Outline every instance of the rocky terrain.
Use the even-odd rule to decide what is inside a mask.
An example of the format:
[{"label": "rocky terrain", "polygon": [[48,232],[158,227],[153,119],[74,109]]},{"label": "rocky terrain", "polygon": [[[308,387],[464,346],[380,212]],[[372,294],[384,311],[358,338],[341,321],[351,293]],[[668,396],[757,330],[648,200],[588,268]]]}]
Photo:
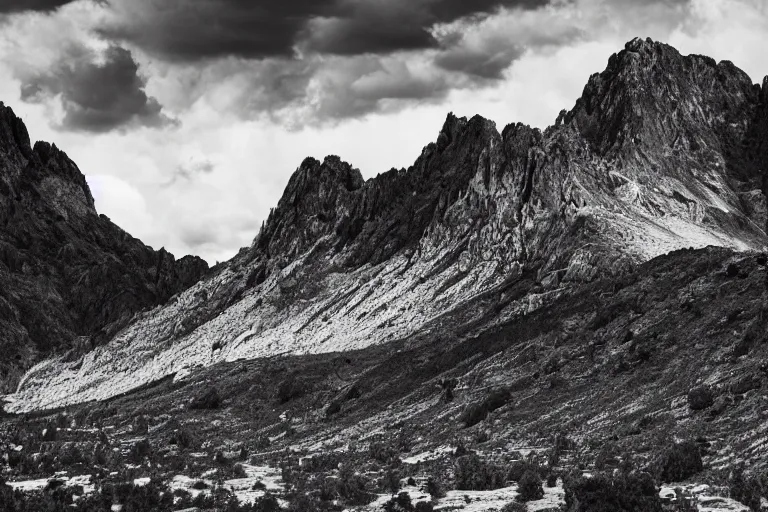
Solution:
[{"label": "rocky terrain", "polygon": [[[110,342],[78,358],[51,358],[29,371],[7,408],[10,412],[60,406],[93,399],[103,399],[162,378],[219,362],[289,353],[317,353],[350,350],[424,334],[427,323],[455,308],[487,326],[537,309],[573,287],[603,276],[619,276],[639,263],[680,248],[714,245],[741,250],[761,250],[765,245],[766,208],[761,170],[766,162],[765,143],[768,82],[757,86],[733,64],[698,56],[683,56],[665,44],[635,39],[609,61],[606,71],[592,76],[572,111],[562,113],[555,125],[542,132],[523,125],[509,125],[500,134],[492,122],[478,117],[467,120],[449,115],[435,143],[429,144],[411,169],[391,171],[364,182],[359,171],[337,157],[303,161],[255,241],[222,268],[171,301],[135,319]],[[476,305],[522,275],[533,275],[539,287],[518,297],[506,297],[491,315]]]},{"label": "rocky terrain", "polygon": [[606,70],[591,77],[576,105],[543,132],[517,123],[498,131],[492,121],[449,115],[437,138],[409,169],[393,170],[366,181],[358,170],[336,156],[304,160],[251,246],[169,300],[134,315],[89,352],[52,355],[29,370],[5,401],[6,475],[15,489],[44,489],[58,470],[62,501],[77,496],[85,511],[101,498],[130,512],[135,496],[158,503],[156,510],[182,509],[323,510],[553,510],[589,511],[758,510],[768,487],[765,421],[767,256],[768,78],[760,86],[731,63],[681,54],[667,45],[637,38],[609,60]]},{"label": "rocky terrain", "polygon": [[0,389],[9,392],[14,390],[24,372],[35,363],[54,354],[68,360],[76,360],[96,346],[110,339],[138,313],[149,307],[162,303],[199,280],[207,272],[207,264],[198,257],[187,257],[177,260],[165,250],[155,251],[123,231],[106,217],[97,213],[85,178],[74,163],[54,145],[43,142],[31,143],[26,127],[10,108],[0,104],[0,352]]}]

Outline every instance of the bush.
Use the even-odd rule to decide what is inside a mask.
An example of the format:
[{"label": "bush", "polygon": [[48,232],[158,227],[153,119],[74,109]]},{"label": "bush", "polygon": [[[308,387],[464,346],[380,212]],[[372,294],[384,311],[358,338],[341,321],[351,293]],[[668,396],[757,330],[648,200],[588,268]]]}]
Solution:
[{"label": "bush", "polygon": [[501,510],[501,512],[527,512],[527,507],[524,502],[514,501],[505,505]]},{"label": "bush", "polygon": [[541,479],[538,473],[529,469],[522,476],[518,484],[518,499],[523,502],[538,500],[543,498],[544,492]]},{"label": "bush", "polygon": [[290,377],[279,383],[278,387],[277,396],[280,403],[285,403],[299,398],[307,392],[307,385],[301,380],[294,377]]},{"label": "bush", "polygon": [[371,458],[382,463],[387,463],[394,459],[399,459],[399,450],[390,444],[379,441],[375,441],[370,444],[369,451]]},{"label": "bush", "polygon": [[660,462],[660,480],[665,483],[683,481],[695,475],[703,470],[703,464],[701,455],[697,444],[691,441],[687,441],[680,443],[676,443],[670,446],[662,456]]},{"label": "bush", "polygon": [[152,452],[152,448],[151,445],[147,439],[143,439],[133,444],[129,452],[129,460],[137,464],[143,462],[144,458],[149,456]]},{"label": "bush", "polygon": [[479,491],[492,490],[504,487],[506,482],[506,471],[502,468],[488,463],[475,454],[470,454],[457,459],[455,471],[456,483],[457,490],[475,490]]},{"label": "bush", "polygon": [[345,465],[340,468],[338,478],[332,479],[327,479],[321,492],[321,498],[325,501],[330,501],[336,499],[342,499],[346,505],[355,506],[366,505],[372,501],[375,497],[369,490],[369,481],[364,477],[354,472],[350,466]]},{"label": "bush", "polygon": [[706,409],[712,406],[714,402],[713,394],[709,386],[700,386],[690,390],[688,394],[688,404],[691,410],[697,411]]},{"label": "bush", "polygon": [[743,466],[739,466],[733,470],[729,479],[729,493],[731,498],[748,507],[750,511],[757,512],[761,511],[761,486],[758,480],[754,478],[745,477]]},{"label": "bush", "polygon": [[387,512],[432,512],[433,508],[432,504],[428,502],[419,502],[414,506],[411,501],[410,497],[408,493],[402,492],[397,497],[390,500],[384,505],[384,510]]},{"label": "bush", "polygon": [[566,479],[564,483],[566,509],[570,512],[662,512],[662,506],[658,491],[652,478],[647,474],[620,475],[612,478],[602,474],[598,474],[591,478],[587,478],[579,476]]},{"label": "bush", "polygon": [[222,400],[216,387],[211,387],[191,402],[189,408],[193,410],[206,410],[217,409],[221,404]]},{"label": "bush", "polygon": [[433,499],[438,499],[444,497],[446,494],[442,487],[437,480],[432,477],[429,477],[426,483],[425,490]]},{"label": "bush", "polygon": [[539,468],[534,464],[528,462],[522,461],[513,461],[508,468],[506,479],[516,482],[520,482],[524,474],[529,471],[533,471],[538,472]]},{"label": "bush", "polygon": [[192,434],[188,430],[184,429],[179,429],[173,436],[171,439],[171,444],[175,444],[180,450],[192,449],[196,446],[196,442]]}]

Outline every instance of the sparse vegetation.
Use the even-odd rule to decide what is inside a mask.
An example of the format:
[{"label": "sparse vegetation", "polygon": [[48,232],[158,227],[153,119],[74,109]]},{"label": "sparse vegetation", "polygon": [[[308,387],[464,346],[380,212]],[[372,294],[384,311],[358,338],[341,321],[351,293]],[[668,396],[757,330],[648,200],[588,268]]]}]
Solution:
[{"label": "sparse vegetation", "polygon": [[207,410],[216,409],[220,407],[222,401],[217,388],[215,386],[207,389],[189,404],[189,408],[193,410]]},{"label": "sparse vegetation", "polygon": [[280,403],[287,403],[293,400],[295,400],[301,397],[307,392],[308,388],[307,384],[301,379],[295,376],[293,376],[283,380],[278,386],[277,397]]},{"label": "sparse vegetation", "polygon": [[753,512],[760,512],[761,508],[761,497],[762,491],[759,479],[745,475],[743,465],[738,465],[731,473],[729,480],[729,491],[730,497],[748,507]]},{"label": "sparse vegetation", "polygon": [[659,462],[659,477],[662,482],[681,482],[695,475],[703,470],[703,463],[700,451],[698,445],[692,441],[687,441],[679,443],[675,443],[670,446],[661,454]]},{"label": "sparse vegetation", "polygon": [[542,481],[538,473],[532,470],[527,470],[523,475],[518,483],[518,499],[523,502],[526,502],[541,499],[544,495],[544,491],[542,485]]},{"label": "sparse vegetation", "polygon": [[455,476],[456,482],[455,487],[459,490],[491,490],[504,487],[506,482],[506,470],[503,468],[490,463],[484,460],[475,454],[471,454],[458,458],[455,464]]},{"label": "sparse vegetation", "polygon": [[662,512],[662,506],[655,483],[650,475],[643,473],[628,475],[620,475],[612,477],[602,474],[598,474],[592,477],[570,477],[565,480],[565,497],[566,509],[570,512]]}]

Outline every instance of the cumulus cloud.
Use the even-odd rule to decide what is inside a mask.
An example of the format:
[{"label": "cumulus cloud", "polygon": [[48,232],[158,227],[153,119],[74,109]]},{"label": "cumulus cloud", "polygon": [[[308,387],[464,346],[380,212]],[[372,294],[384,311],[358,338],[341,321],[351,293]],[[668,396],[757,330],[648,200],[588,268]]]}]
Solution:
[{"label": "cumulus cloud", "polygon": [[63,112],[60,128],[65,129],[100,133],[118,129],[125,129],[139,126],[160,127],[172,124],[172,120],[162,112],[162,107],[155,98],[148,96],[145,91],[146,80],[138,74],[138,67],[130,51],[112,44],[101,55],[85,47],[72,46],[58,64],[47,69],[22,77],[21,100],[29,102],[44,102],[56,97],[60,99]]}]

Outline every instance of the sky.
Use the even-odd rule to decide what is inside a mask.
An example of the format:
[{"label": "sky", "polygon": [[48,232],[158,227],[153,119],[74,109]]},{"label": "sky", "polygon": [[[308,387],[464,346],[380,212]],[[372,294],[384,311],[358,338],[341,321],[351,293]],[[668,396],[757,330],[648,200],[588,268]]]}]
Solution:
[{"label": "sky", "polygon": [[499,129],[515,121],[543,128],[553,123],[561,109],[571,109],[591,74],[604,69],[609,57],[637,35],[669,43],[685,54],[696,53],[734,62],[759,83],[768,72],[768,0],[279,0],[0,0],[0,99],[24,119],[32,139],[54,142],[77,163],[92,189],[98,211],[150,246],[166,248],[178,257],[195,253],[212,264],[229,259],[242,247],[250,245],[271,208],[276,205],[289,178],[306,156],[339,155],[369,178],[393,168],[410,167],[426,144],[435,140],[448,112],[467,117],[479,114],[494,121]]}]

